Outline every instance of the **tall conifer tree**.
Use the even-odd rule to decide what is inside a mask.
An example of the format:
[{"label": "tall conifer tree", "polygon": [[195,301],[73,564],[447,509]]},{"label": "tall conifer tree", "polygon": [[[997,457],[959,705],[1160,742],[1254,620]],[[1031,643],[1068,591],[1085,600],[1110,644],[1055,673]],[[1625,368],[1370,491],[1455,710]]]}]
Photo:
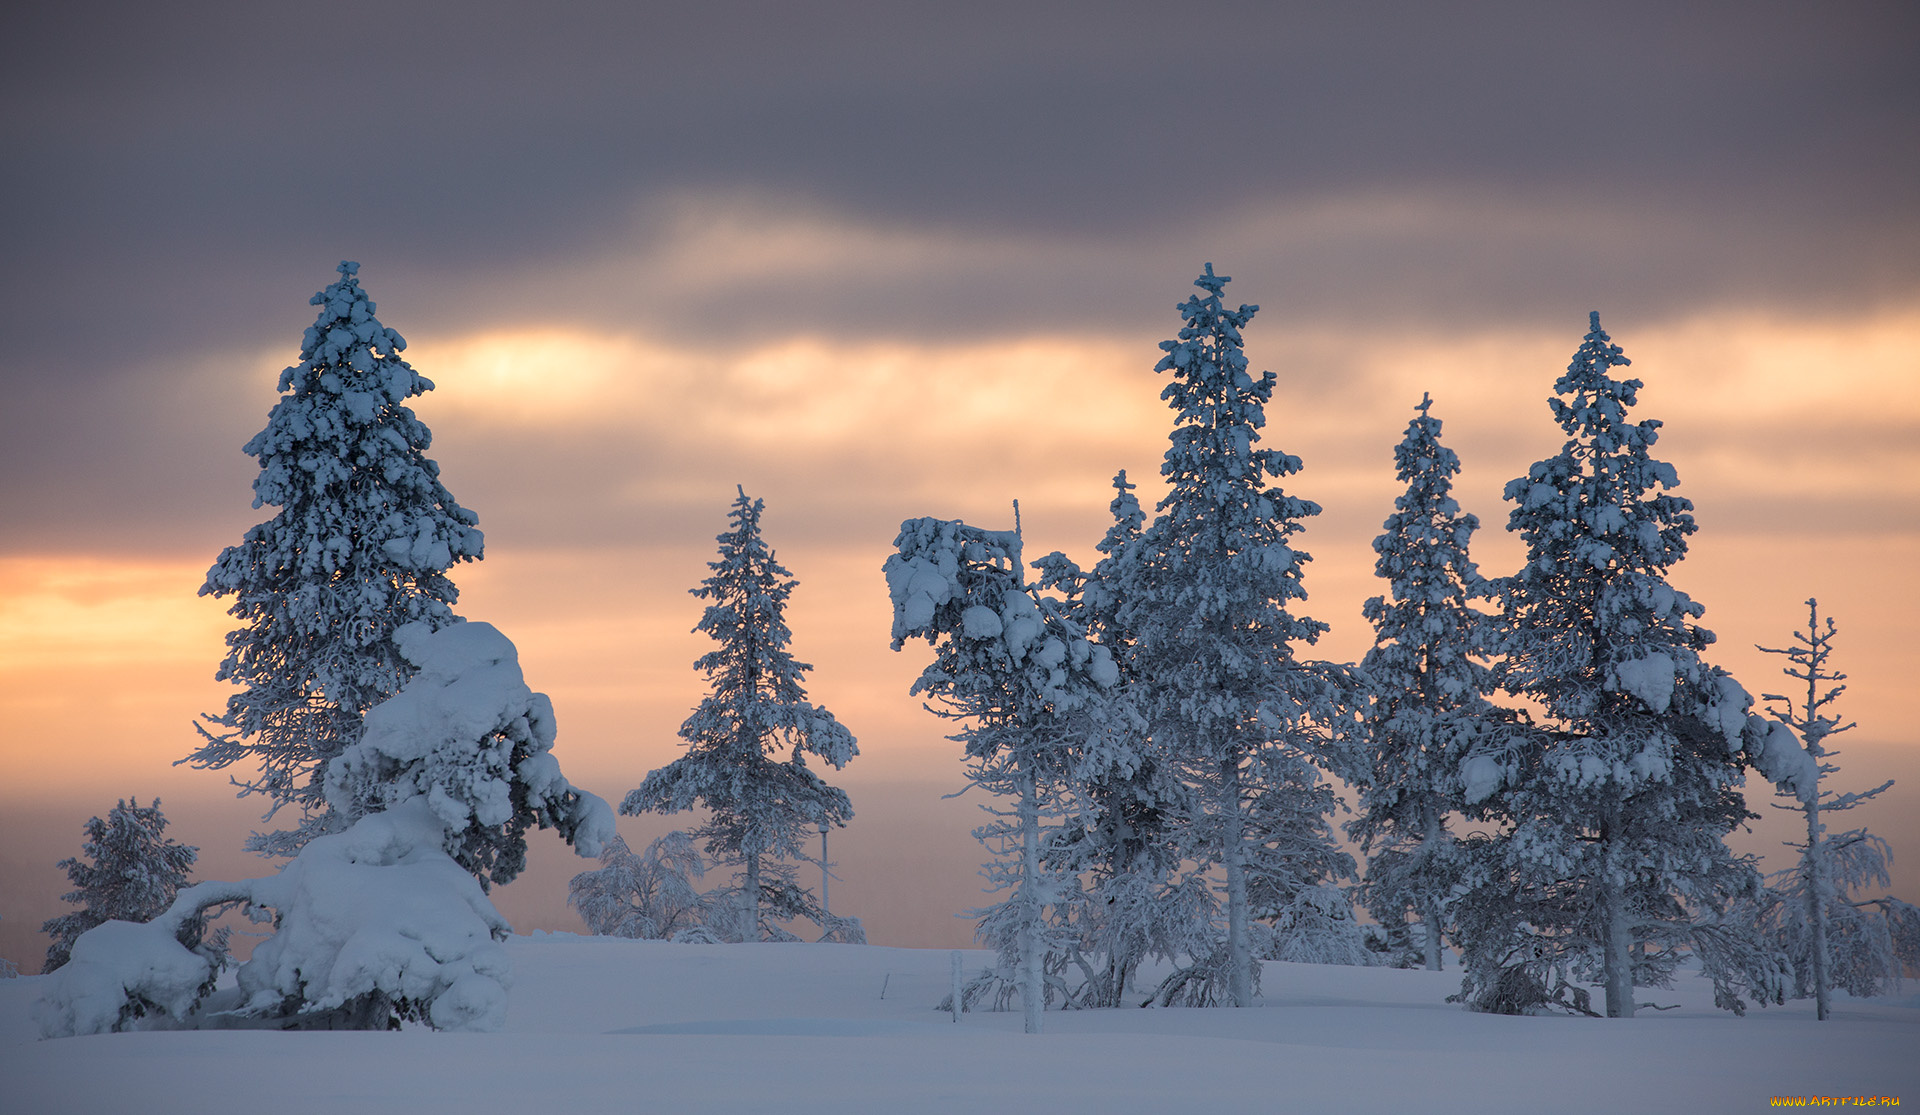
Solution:
[{"label": "tall conifer tree", "polygon": [[718,536],[719,559],[708,564],[713,573],[690,593],[710,602],[695,630],[707,634],[719,645],[694,663],[707,677],[711,691],[678,731],[689,749],[680,759],[654,771],[621,802],[622,814],[671,813],[702,806],[710,817],[692,832],[720,862],[742,866],[740,934],[746,940],[761,939],[764,917],[820,916],[809,891],[795,881],[790,861],[810,861],[807,842],[824,825],[844,825],[853,814],[847,796],[807,768],[806,757],[813,754],[838,770],[858,753],[855,738],[830,712],[809,702],[802,678],[813,667],[794,658],[783,608],[797,583],[764,542],[760,525],[764,502],[747,497],[742,488],[730,512],[730,529]]},{"label": "tall conifer tree", "polygon": [[282,371],[268,425],[244,447],[261,464],[253,503],[281,508],[220,555],[199,592],[233,600],[229,612],[243,624],[227,636],[228,653],[215,676],[241,686],[198,747],[186,760],[199,768],[224,769],[238,763],[258,763],[258,773],[234,779],[242,796],[258,793],[303,812],[297,829],[255,837],[252,847],[266,854],[289,855],[328,826],[323,774],[330,760],[360,739],[365,711],[399,691],[414,670],[394,642],[394,631],[416,621],[438,628],[454,622],[457,590],[446,573],[455,562],[480,559],[484,542],[474,514],[460,506],[441,483],[437,464],[425,456],[432,434],[404,403],[434,387],[400,356],[406,341],[379,321],[357,277],[358,263],[341,262],[338,280],[310,299],[321,310],[303,338],[299,363]]},{"label": "tall conifer tree", "polygon": [[1371,762],[1357,817],[1346,829],[1371,854],[1362,893],[1376,922],[1394,928],[1410,914],[1418,921],[1421,953],[1427,969],[1438,970],[1450,891],[1459,873],[1458,850],[1445,818],[1462,807],[1458,766],[1494,717],[1486,698],[1494,683],[1485,659],[1492,634],[1489,618],[1471,605],[1489,592],[1467,552],[1478,518],[1461,512],[1450,487],[1461,466],[1457,454],[1440,443],[1441,421],[1430,413],[1431,399],[1425,395],[1394,454],[1397,477],[1408,486],[1372,546],[1378,555],[1375,574],[1389,582],[1388,594],[1368,599],[1362,612],[1375,627],[1375,643],[1361,664],[1373,700],[1366,730]]},{"label": "tall conifer tree", "polygon": [[1062,592],[1067,615],[1110,653],[1119,673],[1111,732],[1100,735],[1078,760],[1072,820],[1049,849],[1049,866],[1088,879],[1086,899],[1075,908],[1076,958],[1086,975],[1079,994],[1083,1006],[1122,1006],[1136,971],[1149,958],[1204,957],[1213,951],[1218,905],[1201,872],[1183,861],[1183,820],[1192,815],[1191,796],[1173,764],[1131,708],[1137,677],[1134,634],[1120,619],[1121,602],[1131,595],[1139,554],[1135,548],[1146,518],[1123,469],[1113,479],[1112,523],[1097,548],[1103,557],[1086,573],[1063,554],[1053,552],[1034,564],[1043,572],[1037,587]]},{"label": "tall conifer tree", "polygon": [[[1498,675],[1505,689],[1542,712],[1532,745],[1510,755],[1498,808],[1512,827],[1487,857],[1468,967],[1468,996],[1492,990],[1519,937],[1543,965],[1603,983],[1607,1016],[1632,1016],[1635,985],[1664,985],[1684,951],[1701,943],[1692,930],[1759,886],[1751,858],[1732,855],[1722,838],[1750,816],[1740,793],[1743,745],[1749,743],[1748,693],[1702,656],[1714,635],[1696,622],[1705,610],[1667,580],[1697,527],[1672,466],[1651,456],[1661,422],[1627,419],[1643,383],[1609,374],[1629,361],[1600,327],[1598,313],[1548,405],[1568,439],[1561,450],[1507,485],[1504,497],[1515,505],[1508,523],[1528,547],[1523,568],[1498,584],[1505,615]],[[1740,1009],[1723,947],[1705,958],[1724,1006]]]},{"label": "tall conifer tree", "polygon": [[1263,787],[1318,793],[1318,766],[1341,767],[1324,731],[1340,718],[1339,686],[1322,664],[1297,659],[1295,644],[1313,644],[1327,625],[1293,613],[1291,603],[1305,598],[1301,572],[1309,556],[1290,543],[1319,506],[1285,493],[1274,482],[1301,470],[1299,458],[1258,446],[1276,376],[1249,374],[1241,331],[1259,307],[1225,308],[1220,295],[1229,278],[1215,275],[1210,263],[1194,284],[1203,291],[1177,307],[1186,322],[1174,340],[1164,341],[1157,371],[1172,375],[1162,394],[1177,414],[1162,468],[1170,489],[1137,544],[1136,590],[1119,604],[1118,617],[1135,635],[1134,657],[1143,686],[1141,704],[1151,730],[1205,805],[1190,829],[1194,859],[1224,865],[1228,918],[1227,983],[1234,1006],[1252,1005],[1254,959],[1250,933],[1249,870],[1254,861],[1292,856],[1283,839],[1305,839],[1317,848],[1331,846],[1331,833],[1284,818],[1284,802],[1269,802],[1267,826],[1250,825],[1249,807]]}]

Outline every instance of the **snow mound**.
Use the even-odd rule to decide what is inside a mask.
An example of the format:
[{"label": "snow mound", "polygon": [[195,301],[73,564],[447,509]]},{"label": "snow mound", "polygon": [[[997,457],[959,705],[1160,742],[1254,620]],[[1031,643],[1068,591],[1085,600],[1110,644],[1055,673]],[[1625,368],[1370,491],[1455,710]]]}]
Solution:
[{"label": "snow mound", "polygon": [[512,930],[472,877],[442,850],[443,828],[424,803],[416,802],[364,818],[345,833],[315,839],[277,875],[253,882],[253,903],[280,911],[278,933],[258,947],[238,976],[247,1012],[272,1011],[287,997],[305,995],[307,1012],[333,1009],[370,992],[420,1005],[437,1029],[498,1030],[504,1015],[512,968],[500,944]]},{"label": "snow mound", "polygon": [[345,832],[314,839],[275,876],[238,882],[208,882],[185,888],[166,913],[146,924],[110,921],[76,939],[71,962],[51,976],[32,1014],[45,1038],[121,1031],[145,1015],[188,1020],[211,989],[218,968],[212,956],[184,948],[175,937],[180,925],[210,908],[244,902],[255,920],[274,920],[278,929],[238,971],[242,1016],[279,1014],[291,1000],[305,1016],[337,1009],[374,994],[447,1030],[499,1030],[504,1016],[511,966],[502,947],[512,930],[470,875],[443,851],[444,830],[422,801],[364,818]]}]

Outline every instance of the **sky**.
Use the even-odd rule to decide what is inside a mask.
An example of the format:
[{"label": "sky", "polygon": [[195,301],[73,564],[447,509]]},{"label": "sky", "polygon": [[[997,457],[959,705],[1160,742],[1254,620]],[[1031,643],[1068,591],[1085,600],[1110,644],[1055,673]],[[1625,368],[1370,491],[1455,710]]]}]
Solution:
[{"label": "sky", "polygon": [[[1701,528],[1673,581],[1706,606],[1717,661],[1758,695],[1781,687],[1776,658],[1813,596],[1841,623],[1836,663],[1850,675],[1840,786],[1900,785],[1854,816],[1894,842],[1897,893],[1920,895],[1920,736],[1910,718],[1920,535],[1920,12],[1905,4],[853,4],[15,4],[0,14],[0,299],[0,801],[0,956],[35,965],[84,822],[123,796],[159,797],[210,878],[265,871],[238,847],[262,810],[232,797],[220,773],[174,766],[228,691],[212,677],[230,620],[197,590],[213,557],[256,521],[245,454],[336,263],[347,258],[435,391],[416,402],[449,489],[482,519],[486,560],[456,570],[461,614],[498,625],[559,714],[557,755],[573,780],[614,801],[678,752],[676,727],[703,694],[693,597],[737,484],[767,501],[767,536],[800,581],[789,615],[814,694],[860,737],[861,756],[842,773],[857,819],[836,841],[833,904],[890,944],[962,945],[979,886],[957,746],[907,692],[925,652],[890,650],[882,564],[900,520],[928,514],[1008,527],[1018,498],[1030,552],[1090,557],[1120,467],[1152,498],[1169,420],[1152,367],[1203,264],[1233,277],[1226,298],[1263,307],[1246,332],[1250,362],[1278,374],[1266,441],[1305,460],[1287,489],[1324,506],[1308,530],[1307,612],[1333,626],[1314,654],[1350,661],[1370,645],[1361,602],[1380,591],[1369,547],[1396,494],[1390,454],[1424,391],[1465,465],[1455,494],[1483,523],[1474,556],[1494,576],[1518,567],[1500,490],[1562,441],[1544,402],[1595,312],[1627,354]],[[550,834],[534,834],[533,867],[498,899],[521,928],[578,928],[562,901],[575,861]],[[1770,816],[1740,846],[1767,853],[1788,830]],[[678,822],[622,821],[637,840]]]}]

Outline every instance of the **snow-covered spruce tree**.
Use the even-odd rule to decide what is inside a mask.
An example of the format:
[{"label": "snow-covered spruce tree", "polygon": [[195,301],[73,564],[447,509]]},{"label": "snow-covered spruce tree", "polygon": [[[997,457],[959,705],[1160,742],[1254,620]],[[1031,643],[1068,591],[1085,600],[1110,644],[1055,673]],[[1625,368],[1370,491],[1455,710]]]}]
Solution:
[{"label": "snow-covered spruce tree", "polygon": [[1431,399],[1425,394],[1394,455],[1397,477],[1408,486],[1375,541],[1376,575],[1388,582],[1388,594],[1368,599],[1362,612],[1375,628],[1375,643],[1361,663],[1371,702],[1365,731],[1370,761],[1362,786],[1359,814],[1345,829],[1369,856],[1361,895],[1376,922],[1395,929],[1413,919],[1412,942],[1426,968],[1439,971],[1452,889],[1460,874],[1459,850],[1446,819],[1462,807],[1458,767],[1496,717],[1486,697],[1494,685],[1486,662],[1492,633],[1490,619],[1471,604],[1489,593],[1467,551],[1478,518],[1462,513],[1450,490],[1460,467],[1458,455],[1440,443],[1441,421],[1430,413]]},{"label": "snow-covered spruce tree", "polygon": [[978,913],[980,940],[995,949],[1022,1002],[1025,1031],[1038,1033],[1047,999],[1068,993],[1063,982],[1049,975],[1072,942],[1068,911],[1079,895],[1077,879],[1046,867],[1047,846],[1061,834],[1058,819],[1068,812],[1079,755],[1113,732],[1108,694],[1120,680],[1108,650],[1092,642],[1053,599],[1037,597],[1024,581],[1019,532],[988,532],[961,522],[923,518],[904,521],[884,570],[893,607],[892,648],[923,637],[934,649],[934,659],[916,680],[910,692],[928,697],[932,711],[961,725],[952,739],[964,744],[969,784],[1015,801],[1012,808],[985,807],[997,818],[973,832],[995,857],[983,870],[992,891],[1012,891],[1007,899]]},{"label": "snow-covered spruce tree", "polygon": [[1745,690],[1701,655],[1714,636],[1695,622],[1705,609],[1668,583],[1667,571],[1684,557],[1695,524],[1673,468],[1651,456],[1661,422],[1627,419],[1642,382],[1608,374],[1628,361],[1599,325],[1598,313],[1548,405],[1568,439],[1560,451],[1506,486],[1510,522],[1528,549],[1520,572],[1497,583],[1504,614],[1497,675],[1506,691],[1540,710],[1530,746],[1508,750],[1497,773],[1468,771],[1469,801],[1500,791],[1495,810],[1511,830],[1480,848],[1461,926],[1467,972],[1461,998],[1487,1006],[1520,967],[1532,984],[1545,986],[1548,974],[1603,983],[1608,1017],[1632,1016],[1635,985],[1662,986],[1690,947],[1715,981],[1717,1002],[1739,1011],[1743,989],[1762,1002],[1779,998],[1778,969],[1749,927],[1720,918],[1731,902],[1758,892],[1759,878],[1750,858],[1732,855],[1722,838],[1751,816],[1737,788],[1743,781],[1741,747],[1756,755],[1798,749],[1789,736],[1776,746]]},{"label": "snow-covered spruce tree", "polygon": [[668,939],[681,932],[705,925],[714,912],[712,900],[698,891],[694,883],[705,875],[706,866],[689,833],[677,830],[655,840],[641,853],[635,854],[621,837],[615,837],[602,852],[600,868],[575,875],[569,883],[568,903],[575,908],[592,933],[600,935],[642,939]]},{"label": "snow-covered spruce tree", "polygon": [[[94,816],[85,825],[84,859],[66,858],[58,864],[75,888],[61,898],[81,908],[43,923],[42,931],[52,938],[42,972],[50,973],[67,964],[73,943],[81,934],[109,920],[147,922],[166,909],[187,880],[199,849],[181,844],[163,835],[167,823],[156,797],[152,806],[142,807],[134,800],[117,801],[105,820]],[[199,942],[203,925],[196,922],[182,923],[182,944],[190,948]]]},{"label": "snow-covered spruce tree", "polygon": [[[1341,670],[1295,657],[1295,643],[1314,643],[1327,625],[1292,613],[1290,603],[1305,598],[1300,575],[1309,556],[1288,543],[1319,506],[1285,493],[1271,482],[1300,471],[1300,460],[1275,449],[1257,448],[1275,381],[1273,373],[1249,375],[1240,331],[1258,308],[1225,309],[1220,294],[1227,280],[1209,266],[1194,284],[1204,291],[1178,307],[1186,322],[1155,369],[1173,376],[1162,395],[1177,413],[1161,472],[1171,487],[1133,549],[1139,556],[1130,591],[1118,604],[1118,618],[1133,633],[1138,699],[1151,733],[1204,804],[1188,828],[1190,859],[1225,866],[1228,933],[1224,957],[1231,1003],[1252,1005],[1255,955],[1250,930],[1249,869],[1257,842],[1286,829],[1277,825],[1264,834],[1248,824],[1248,801],[1262,782],[1296,788],[1319,785],[1318,766],[1338,772],[1351,766],[1344,747],[1327,732],[1345,716]],[[1310,849],[1273,845],[1260,860],[1271,864]]]},{"label": "snow-covered spruce tree", "polygon": [[460,622],[437,630],[424,621],[397,629],[392,642],[415,674],[401,691],[367,712],[362,738],[331,761],[324,782],[327,799],[337,817],[350,824],[365,815],[423,798],[447,831],[446,851],[487,890],[494,883],[509,883],[524,869],[528,828],[553,828],[583,856],[597,856],[614,831],[611,811],[603,800],[568,783],[552,753],[557,731],[550,699],[526,686],[513,644],[490,623]]},{"label": "snow-covered spruce tree", "polygon": [[234,599],[229,612],[243,624],[227,636],[228,653],[216,676],[241,687],[186,761],[210,770],[257,763],[258,772],[234,779],[242,795],[264,794],[275,811],[290,804],[302,812],[296,829],[256,836],[251,846],[264,854],[286,855],[329,827],[323,780],[328,761],[359,740],[365,711],[398,691],[413,671],[393,639],[396,629],[420,621],[437,628],[453,622],[457,591],[446,573],[455,562],[480,559],[483,545],[475,514],[459,506],[439,480],[439,466],[425,456],[432,434],[403,402],[433,387],[400,356],[405,340],[381,324],[357,277],[358,263],[342,262],[338,280],[310,300],[321,310],[303,339],[299,363],[283,371],[267,426],[244,447],[261,464],[253,503],[281,508],[220,555],[199,592]]},{"label": "snow-covered spruce tree", "polygon": [[[1099,736],[1078,761],[1071,816],[1045,848],[1047,869],[1087,879],[1085,899],[1071,908],[1075,933],[1072,961],[1084,974],[1075,1000],[1085,1007],[1116,1007],[1124,1004],[1135,973],[1146,960],[1207,956],[1214,951],[1218,906],[1201,870],[1182,861],[1182,819],[1192,814],[1191,795],[1143,725],[1127,717],[1111,716],[1116,731]],[[1114,477],[1113,523],[1097,547],[1103,557],[1087,572],[1058,551],[1033,563],[1042,572],[1035,588],[1060,592],[1065,613],[1111,654],[1121,680],[1109,699],[1122,708],[1131,700],[1134,639],[1117,614],[1139,556],[1128,548],[1138,540],[1145,517],[1123,470]]]},{"label": "snow-covered spruce tree", "polygon": [[812,862],[807,843],[822,825],[843,826],[853,813],[845,792],[822,781],[805,763],[810,753],[838,770],[857,754],[856,738],[828,712],[808,701],[802,678],[813,667],[794,658],[783,608],[797,582],[778,562],[760,534],[764,501],[748,498],[742,489],[730,512],[730,529],[718,536],[719,559],[708,564],[713,573],[690,593],[710,602],[696,628],[719,645],[694,663],[707,677],[711,691],[678,731],[689,748],[684,756],[652,772],[620,804],[622,814],[673,813],[700,806],[709,810],[708,820],[692,831],[718,862],[744,867],[738,892],[739,923],[733,932],[742,940],[786,937],[772,922],[797,917],[821,920],[813,892],[797,883],[792,861]]},{"label": "snow-covered spruce tree", "polygon": [[1854,808],[1891,788],[1892,780],[1865,792],[1837,793],[1821,786],[1824,776],[1837,770],[1827,739],[1856,726],[1831,714],[1831,707],[1845,690],[1845,675],[1829,668],[1837,626],[1830,616],[1822,627],[1816,599],[1809,599],[1807,629],[1795,632],[1795,647],[1758,649],[1788,657],[1783,673],[1806,686],[1803,696],[1766,695],[1771,716],[1800,734],[1809,763],[1779,790],[1794,803],[1774,806],[1805,814],[1806,842],[1788,845],[1801,851],[1796,865],[1776,874],[1761,904],[1763,923],[1794,964],[1796,998],[1814,997],[1819,1020],[1829,1017],[1829,989],[1839,987],[1860,998],[1880,993],[1898,979],[1903,968],[1920,964],[1920,909],[1891,897],[1855,902],[1851,893],[1863,887],[1888,885],[1891,853],[1885,841],[1861,828],[1829,836],[1823,816]]}]

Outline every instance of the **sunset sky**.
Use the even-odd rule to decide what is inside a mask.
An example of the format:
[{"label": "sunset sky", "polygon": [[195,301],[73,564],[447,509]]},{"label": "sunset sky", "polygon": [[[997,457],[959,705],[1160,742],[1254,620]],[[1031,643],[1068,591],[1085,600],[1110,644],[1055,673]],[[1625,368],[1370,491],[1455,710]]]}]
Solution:
[{"label": "sunset sky", "polygon": [[[1287,489],[1326,508],[1306,533],[1308,613],[1334,626],[1314,654],[1354,660],[1371,644],[1361,602],[1380,592],[1369,549],[1396,492],[1390,453],[1424,390],[1466,466],[1455,494],[1484,523],[1474,553],[1489,576],[1518,566],[1500,488],[1561,443],[1544,402],[1595,311],[1628,355],[1702,529],[1672,580],[1706,606],[1717,661],[1757,694],[1781,687],[1775,657],[1815,595],[1841,625],[1836,662],[1851,675],[1838,786],[1901,785],[1854,817],[1894,841],[1897,894],[1920,897],[1920,731],[1914,727],[1920,471],[1920,10],[1904,4],[1480,5],[995,4],[99,4],[11,5],[0,17],[0,213],[6,247],[0,391],[0,954],[36,971],[83,822],[125,796],[158,797],[211,878],[268,871],[239,848],[261,809],[232,799],[220,774],[170,765],[194,747],[193,717],[221,707],[222,604],[194,594],[215,555],[259,519],[242,444],[261,427],[320,290],[346,258],[436,390],[418,401],[448,488],[482,520],[486,561],[455,570],[462,615],[498,625],[559,714],[557,754],[572,780],[614,801],[679,751],[675,728],[703,694],[694,597],[736,484],[767,501],[766,534],[801,583],[788,615],[816,697],[859,736],[862,755],[840,775],[858,816],[835,846],[834,911],[862,916],[879,944],[964,944],[979,884],[957,749],[906,690],[926,655],[890,652],[882,563],[901,519],[928,514],[1006,528],[1019,498],[1029,551],[1091,558],[1118,467],[1153,497],[1169,419],[1152,368],[1203,263],[1233,277],[1227,299],[1263,306],[1246,334],[1253,367],[1278,373],[1266,442],[1305,459]],[[518,928],[581,928],[561,902],[578,859],[539,832],[528,877],[497,894]],[[1740,847],[1767,853],[1785,830],[1771,820]],[[637,841],[679,822],[622,822]]]}]

